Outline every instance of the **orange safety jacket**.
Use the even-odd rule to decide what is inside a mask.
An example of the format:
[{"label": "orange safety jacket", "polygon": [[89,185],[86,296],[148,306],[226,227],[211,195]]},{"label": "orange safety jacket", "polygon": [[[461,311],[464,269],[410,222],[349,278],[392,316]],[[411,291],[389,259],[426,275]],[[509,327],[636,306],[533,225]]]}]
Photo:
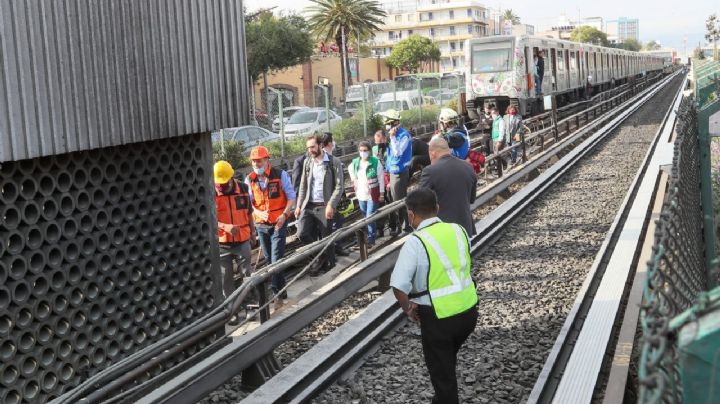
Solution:
[{"label": "orange safety jacket", "polygon": [[223,194],[216,189],[216,201],[218,222],[222,223],[235,225],[240,227],[239,233],[235,236],[218,228],[218,237],[220,243],[240,243],[249,240],[251,235],[249,214],[250,210],[249,196],[246,185],[234,180],[234,188],[232,194]]},{"label": "orange safety jacket", "polygon": [[[254,172],[250,173],[249,177],[253,196],[253,209],[254,207],[253,217],[256,223],[272,224],[273,225],[277,223],[278,219],[283,213],[286,208],[288,200],[283,189],[282,178],[282,171],[273,167],[268,167],[265,172],[267,179],[267,183],[264,190],[261,189],[258,175]],[[268,211],[268,220],[263,220],[259,218],[255,211]]]}]

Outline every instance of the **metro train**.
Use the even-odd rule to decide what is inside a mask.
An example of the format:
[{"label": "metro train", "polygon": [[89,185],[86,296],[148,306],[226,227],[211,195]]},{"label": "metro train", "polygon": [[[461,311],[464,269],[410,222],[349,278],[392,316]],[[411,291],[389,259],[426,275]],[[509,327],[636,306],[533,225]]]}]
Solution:
[{"label": "metro train", "polygon": [[530,116],[541,112],[543,107],[542,96],[537,97],[533,73],[534,67],[533,57],[542,50],[544,54],[544,71],[541,95],[555,95],[558,106],[582,99],[591,92],[603,91],[613,86],[621,84],[635,77],[654,71],[662,71],[664,67],[664,58],[641,53],[583,43],[532,36],[497,36],[466,40],[465,48],[466,106],[470,119],[479,119],[486,104],[495,104],[503,114],[505,108],[511,104],[517,105],[522,116]]}]

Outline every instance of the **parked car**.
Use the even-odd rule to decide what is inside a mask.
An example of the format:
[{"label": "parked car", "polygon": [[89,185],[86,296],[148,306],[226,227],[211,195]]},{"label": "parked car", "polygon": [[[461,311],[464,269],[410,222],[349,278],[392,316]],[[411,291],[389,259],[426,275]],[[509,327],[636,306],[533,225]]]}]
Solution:
[{"label": "parked car", "polygon": [[327,112],[329,112],[330,129],[342,121],[341,117],[331,110],[327,111],[323,108],[309,108],[309,109],[296,112],[289,120],[285,128],[285,133],[286,137],[309,135],[315,133],[320,133],[328,131],[328,119]]},{"label": "parked car", "polygon": [[[286,125],[290,118],[297,112],[303,110],[309,109],[308,107],[302,106],[293,106],[289,107],[283,108],[283,120]],[[279,115],[276,115],[273,121],[272,126],[272,130],[278,134],[280,130],[280,120]]]},{"label": "parked car", "polygon": [[417,91],[401,91],[394,94],[392,93],[388,93],[381,95],[379,99],[375,104],[374,108],[376,113],[381,113],[391,109],[400,110],[408,110],[418,108],[423,105],[423,100]]},{"label": "parked car", "polygon": [[243,127],[228,128],[212,132],[211,137],[213,143],[219,142],[221,131],[222,131],[224,140],[241,142],[246,148],[280,139],[280,135],[269,131],[261,127],[255,126],[241,126]]}]

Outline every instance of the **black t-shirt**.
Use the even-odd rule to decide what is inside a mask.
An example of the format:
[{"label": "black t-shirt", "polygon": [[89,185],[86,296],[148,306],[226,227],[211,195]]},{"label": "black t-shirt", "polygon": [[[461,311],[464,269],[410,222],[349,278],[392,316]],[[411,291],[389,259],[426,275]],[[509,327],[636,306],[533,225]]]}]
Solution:
[{"label": "black t-shirt", "polygon": [[417,138],[413,138],[412,141],[412,156],[428,156],[429,154],[429,148],[428,143],[425,142]]}]

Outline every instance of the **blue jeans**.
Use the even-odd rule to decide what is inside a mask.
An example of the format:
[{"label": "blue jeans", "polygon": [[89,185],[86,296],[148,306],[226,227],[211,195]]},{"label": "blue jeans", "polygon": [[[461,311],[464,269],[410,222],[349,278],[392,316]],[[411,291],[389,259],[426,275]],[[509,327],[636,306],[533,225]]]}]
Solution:
[{"label": "blue jeans", "polygon": [[[367,218],[373,215],[375,211],[379,208],[380,203],[376,203],[371,200],[366,201],[359,201],[359,207],[365,216]],[[376,224],[373,222],[368,225],[368,241],[370,244],[374,244],[376,235]]]},{"label": "blue jeans", "polygon": [[[274,263],[283,258],[286,244],[287,228],[287,223],[280,230],[276,230],[274,226],[270,225],[258,224],[256,226],[259,242],[265,258],[267,262]],[[277,273],[271,277],[271,288],[274,294],[275,294],[285,286],[286,282],[282,273]]]},{"label": "blue jeans", "polygon": [[518,148],[521,142],[517,142],[513,140],[510,141],[511,149],[511,163],[515,164],[516,160],[517,162]]},{"label": "blue jeans", "polygon": [[535,89],[536,95],[538,95],[542,94],[542,86],[543,78],[538,76],[535,76]]}]

